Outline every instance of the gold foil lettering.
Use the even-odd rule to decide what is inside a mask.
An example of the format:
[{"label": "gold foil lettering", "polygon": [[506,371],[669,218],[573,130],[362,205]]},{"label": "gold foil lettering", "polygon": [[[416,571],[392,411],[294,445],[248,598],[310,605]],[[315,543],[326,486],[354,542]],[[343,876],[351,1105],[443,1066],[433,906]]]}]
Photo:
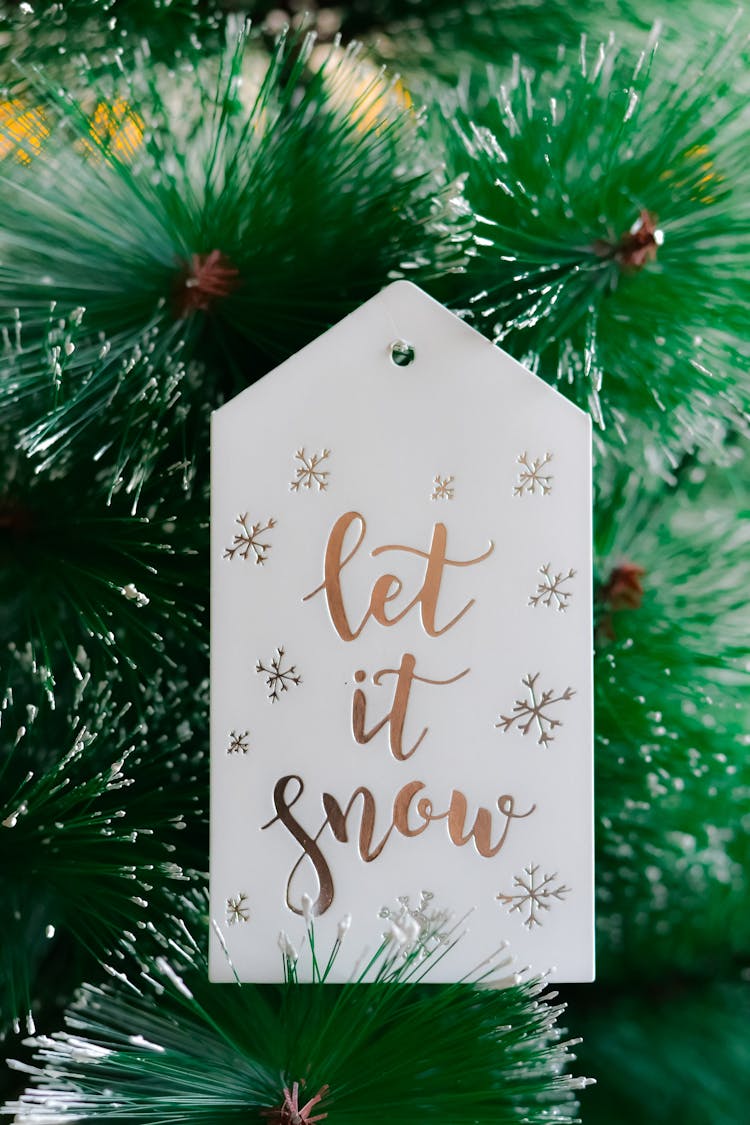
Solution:
[{"label": "gold foil lettering", "polygon": [[[317,842],[327,823],[326,819],[315,837],[311,837],[302,827],[291,813],[292,808],[300,798],[304,790],[304,781],[297,775],[285,775],[277,781],[273,793],[273,799],[276,815],[261,827],[261,831],[267,829],[277,822],[281,823],[290,833],[302,848],[302,854],[292,869],[286,886],[286,904],[293,913],[302,915],[302,908],[295,906],[291,899],[292,883],[299,868],[305,858],[309,858],[315,871],[319,889],[312,907],[312,913],[316,915],[324,914],[334,899],[334,884],[330,869]],[[298,783],[297,793],[290,802],[286,797],[286,789],[292,780]]]},{"label": "gold foil lettering", "polygon": [[[301,898],[299,907],[292,900],[293,884],[303,861],[309,858],[315,873],[318,889],[312,905],[312,914],[323,915],[333,903],[335,891],[330,867],[318,842],[327,826],[337,842],[348,844],[351,830],[350,817],[358,799],[362,798],[362,808],[357,836],[358,853],[363,862],[371,863],[381,855],[394,830],[406,838],[419,837],[434,821],[447,820],[449,840],[457,847],[462,847],[473,840],[476,851],[482,858],[491,858],[498,854],[506,840],[512,820],[529,817],[537,809],[534,804],[524,813],[515,812],[515,799],[506,793],[496,800],[497,807],[505,821],[496,844],[492,843],[492,812],[484,807],[479,807],[472,827],[466,832],[467,800],[461,790],[452,790],[448,808],[442,812],[435,812],[432,800],[424,795],[416,801],[416,812],[423,822],[414,828],[409,824],[409,817],[416,795],[426,788],[422,780],[414,780],[401,787],[393,799],[391,823],[379,842],[373,844],[376,816],[376,798],[366,786],[357,787],[343,810],[337,798],[325,791],[321,796],[325,818],[315,836],[311,836],[290,812],[304,791],[304,781],[297,775],[286,775],[278,780],[274,788],[273,798],[276,815],[261,827],[266,830],[276,823],[282,824],[303,850],[290,872],[286,888],[286,904],[295,914],[302,915]],[[297,782],[297,793],[289,800],[286,792],[290,782]]]},{"label": "gold foil lettering", "polygon": [[[476,565],[488,558],[494,550],[493,541],[482,555],[466,560],[453,560],[446,557],[447,531],[443,523],[435,523],[430,548],[427,552],[406,545],[390,544],[377,547],[371,552],[373,559],[383,553],[396,551],[414,555],[427,561],[422,587],[404,608],[391,617],[386,614],[386,607],[403,591],[403,583],[396,575],[386,574],[379,577],[372,588],[369,606],[358,626],[353,629],[346,611],[341,583],[341,573],[360,548],[366,533],[366,522],[359,512],[347,512],[337,520],[329,536],[324,557],[324,581],[302,599],[307,601],[324,591],[331,620],[339,636],[347,642],[356,640],[371,617],[385,627],[399,623],[415,606],[419,605],[421,622],[426,633],[432,637],[439,637],[453,627],[474,604],[475,599],[471,599],[443,627],[438,627],[435,619],[444,567],[468,567]],[[348,529],[357,523],[359,527],[357,541],[346,556],[341,558]]]},{"label": "gold foil lettering", "polygon": [[[373,684],[380,687],[383,677],[393,675],[397,677],[392,706],[384,718],[369,731],[365,731],[366,697],[362,688],[355,689],[352,704],[352,730],[356,742],[363,745],[369,743],[384,726],[388,725],[390,750],[394,758],[401,761],[407,760],[417,749],[430,728],[425,727],[412,747],[408,751],[403,750],[403,731],[412,685],[415,680],[422,683],[440,686],[451,684],[468,674],[468,668],[448,679],[434,679],[421,676],[415,673],[416,659],[413,654],[407,653],[402,656],[400,667],[396,669],[382,669],[373,676]],[[359,669],[355,674],[355,682],[362,683],[367,673]]]}]

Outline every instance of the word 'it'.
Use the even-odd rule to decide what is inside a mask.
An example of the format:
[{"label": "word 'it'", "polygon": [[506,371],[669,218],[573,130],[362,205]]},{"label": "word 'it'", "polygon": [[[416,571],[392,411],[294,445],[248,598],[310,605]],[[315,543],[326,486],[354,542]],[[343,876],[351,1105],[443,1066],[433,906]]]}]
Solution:
[{"label": "word 'it'", "polygon": [[[384,668],[374,674],[373,683],[380,687],[385,676],[397,676],[392,706],[385,716],[368,731],[366,725],[367,698],[361,686],[355,689],[352,702],[352,731],[355,741],[361,745],[367,745],[387,724],[390,750],[395,760],[405,761],[418,749],[429,729],[426,725],[414,745],[408,750],[403,749],[403,732],[412,687],[414,680],[427,685],[444,686],[457,682],[469,673],[469,667],[447,679],[435,679],[418,675],[415,670],[416,660],[413,654],[407,653],[402,656],[399,668]],[[360,669],[355,672],[354,678],[356,683],[361,684],[366,680],[366,672]]]}]

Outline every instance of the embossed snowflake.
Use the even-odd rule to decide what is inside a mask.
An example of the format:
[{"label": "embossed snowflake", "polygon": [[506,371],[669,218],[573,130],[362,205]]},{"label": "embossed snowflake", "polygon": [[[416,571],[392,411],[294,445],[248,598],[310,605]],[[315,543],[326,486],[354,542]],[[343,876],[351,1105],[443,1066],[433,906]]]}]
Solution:
[{"label": "embossed snowflake", "polygon": [[521,465],[522,469],[513,490],[514,495],[520,496],[525,493],[532,494],[539,492],[543,495],[550,494],[552,486],[553,475],[541,473],[543,469],[549,464],[553,455],[547,452],[543,458],[529,459],[528,454],[525,452],[517,458],[517,463]]},{"label": "embossed snowflake", "polygon": [[383,906],[377,916],[390,923],[389,929],[382,937],[393,938],[395,934],[401,938],[405,957],[413,949],[418,938],[420,947],[420,957],[424,958],[439,946],[449,944],[451,939],[448,924],[451,919],[451,911],[432,908],[430,904],[435,896],[429,890],[422,890],[417,901],[413,906],[408,895],[399,896],[397,900],[399,906],[397,910]]},{"label": "embossed snowflake", "polygon": [[240,532],[234,534],[232,545],[225,549],[223,558],[231,559],[237,556],[246,560],[252,556],[254,563],[262,565],[266,561],[267,553],[271,545],[260,541],[260,537],[275,527],[276,521],[272,518],[264,525],[257,523],[247,526],[248,515],[246,513],[237,517],[235,521],[240,527]]},{"label": "embossed snowflake", "polygon": [[228,925],[233,925],[239,923],[245,923],[249,920],[250,914],[249,908],[245,905],[248,900],[247,895],[240,893],[237,896],[228,898],[226,904],[226,920]]},{"label": "embossed snowflake", "polygon": [[238,733],[232,730],[229,737],[230,739],[227,749],[227,754],[232,754],[239,753],[246,754],[249,748],[248,737],[249,739],[249,731]]},{"label": "embossed snowflake", "polygon": [[432,500],[444,499],[449,500],[454,497],[454,490],[451,486],[454,479],[452,475],[442,479],[438,474],[434,479],[434,488],[431,497]]},{"label": "embossed snowflake", "polygon": [[496,726],[507,732],[517,723],[520,731],[526,736],[535,724],[539,735],[537,745],[548,745],[554,738],[551,731],[562,725],[562,721],[551,716],[548,712],[555,705],[571,699],[576,692],[569,686],[560,696],[555,696],[553,689],[543,691],[538,699],[536,693],[536,683],[539,677],[539,673],[521,678],[522,685],[528,689],[530,700],[516,700],[510,716],[502,715]]},{"label": "embossed snowflake", "polygon": [[558,611],[563,611],[567,608],[568,600],[572,595],[572,591],[564,590],[563,586],[575,576],[576,570],[570,569],[566,575],[562,573],[552,575],[551,570],[551,564],[548,563],[539,568],[539,572],[543,577],[543,581],[538,584],[536,593],[529,597],[528,605],[536,607],[540,605],[548,607],[555,606]]},{"label": "embossed snowflake", "polygon": [[301,463],[296,469],[296,477],[290,484],[290,490],[298,491],[302,488],[309,489],[316,483],[319,491],[325,490],[328,485],[329,470],[320,468],[323,462],[327,460],[331,452],[329,449],[325,449],[319,454],[315,453],[311,457],[306,456],[304,448],[300,448],[295,454],[295,459]]},{"label": "embossed snowflake", "polygon": [[256,666],[256,672],[266,674],[266,683],[270,690],[268,697],[273,703],[279,699],[281,693],[288,690],[289,684],[299,685],[303,682],[296,671],[296,667],[292,665],[285,669],[282,666],[284,662],[285,652],[284,647],[276,649],[276,655],[271,662],[271,666],[267,667],[259,660]]},{"label": "embossed snowflake", "polygon": [[514,876],[513,887],[518,889],[510,894],[498,893],[496,899],[510,906],[509,913],[528,911],[523,923],[531,931],[534,926],[542,924],[538,914],[543,911],[548,911],[551,907],[550,900],[561,901],[572,889],[562,884],[554,885],[558,873],[546,874],[541,878],[538,877],[539,865],[529,864],[524,870],[523,874]]}]

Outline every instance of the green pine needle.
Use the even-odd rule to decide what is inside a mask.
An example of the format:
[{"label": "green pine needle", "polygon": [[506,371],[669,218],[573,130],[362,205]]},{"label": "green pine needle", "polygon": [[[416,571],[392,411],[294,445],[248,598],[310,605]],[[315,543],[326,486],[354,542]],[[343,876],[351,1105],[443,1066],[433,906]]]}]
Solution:
[{"label": "green pine needle", "polygon": [[634,64],[612,46],[593,54],[582,47],[579,61],[537,81],[519,65],[505,84],[498,79],[459,113],[453,169],[466,174],[465,196],[477,219],[472,261],[453,291],[453,301],[478,327],[582,405],[618,444],[644,423],[678,449],[693,440],[689,419],[709,412],[739,425],[750,404],[750,389],[743,355],[750,287],[748,165],[741,153],[743,98],[733,90],[743,65],[742,49],[733,40],[709,51],[702,45],[676,69],[668,58],[646,55]]},{"label": "green pine needle", "polygon": [[605,0],[591,16],[600,37],[605,37],[614,30],[620,42],[630,41],[637,48],[645,35],[658,26],[660,41],[678,66],[684,51],[688,28],[691,42],[709,44],[712,38],[736,33],[742,35],[742,9],[732,0],[714,0],[709,5],[700,0],[661,0],[658,6],[638,0]]},{"label": "green pine needle", "polygon": [[[5,466],[0,483],[0,619],[3,635],[13,651],[29,652],[50,691],[61,668],[79,662],[79,647],[92,658],[135,671],[141,661],[175,662],[169,646],[192,635],[197,651],[206,644],[202,623],[205,584],[202,554],[205,520],[186,511],[180,519],[162,508],[171,489],[169,472],[159,478],[159,490],[143,498],[141,515],[133,515],[126,505],[127,497],[117,496],[108,503],[109,481],[106,472],[101,479],[86,462],[56,473],[37,474],[33,463],[20,455]],[[179,478],[172,491],[182,494]]]},{"label": "green pine needle", "polygon": [[[269,63],[258,59],[241,35],[215,64],[185,64],[169,73],[145,56],[126,78],[114,73],[80,101],[39,74],[24,97],[41,105],[46,116],[39,135],[18,139],[18,127],[6,122],[4,130],[15,151],[0,164],[0,205],[4,218],[0,264],[0,310],[7,327],[20,320],[22,349],[41,349],[50,332],[50,303],[65,335],[70,319],[81,319],[80,358],[73,356],[45,395],[29,394],[23,430],[32,450],[92,426],[102,442],[124,429],[129,445],[176,420],[172,414],[192,402],[214,406],[322,332],[397,276],[424,280],[456,266],[464,257],[451,188],[429,162],[417,115],[382,72],[364,64],[355,48],[312,62],[313,40],[279,45]],[[197,354],[210,361],[198,376],[184,378],[184,368]],[[129,395],[112,393],[123,381],[122,368],[136,352],[141,357],[126,370]],[[179,395],[163,389],[162,383],[179,383]],[[131,400],[149,405],[147,411],[133,412]],[[112,350],[102,357],[101,331]]]},{"label": "green pine needle", "polygon": [[739,1125],[746,1120],[750,1094],[750,983],[733,978],[727,983],[686,980],[676,985],[653,983],[647,997],[635,994],[637,979],[631,978],[626,991],[588,1005],[583,996],[576,995],[576,1006],[584,1036],[580,1054],[584,1066],[597,1075],[597,1084],[586,1098],[586,1121],[618,1125],[631,1125],[636,1120],[656,1125]]},{"label": "green pine needle", "polygon": [[[197,465],[206,460],[209,440],[208,407],[204,402],[191,412],[189,404],[206,378],[201,366],[183,361],[184,343],[176,326],[160,329],[157,316],[141,333],[124,333],[113,339],[90,339],[81,307],[73,311],[67,319],[58,315],[53,302],[46,329],[40,338],[32,329],[28,345],[18,309],[10,325],[0,325],[4,346],[0,359],[0,407],[5,424],[15,427],[15,446],[34,458],[35,473],[58,472],[68,463],[90,460],[96,476],[107,481],[107,503],[117,491],[131,497],[131,512],[136,512],[143,487],[154,471],[165,471],[179,480],[186,495],[192,490]],[[116,428],[107,423],[110,418],[119,419]]]},{"label": "green pine needle", "polygon": [[[0,946],[0,1035],[12,1027],[32,1027],[34,1015],[50,998],[38,995],[35,978],[44,959],[61,939],[71,935],[82,948],[101,957],[117,943],[124,929],[132,929],[162,902],[167,886],[186,877],[183,868],[204,863],[205,841],[201,792],[206,785],[200,755],[196,758],[188,719],[191,695],[184,682],[164,693],[153,684],[140,702],[140,718],[132,707],[118,703],[117,681],[96,682],[85,674],[68,708],[21,702],[31,694],[22,679],[6,694],[0,714],[0,891],[5,913],[3,942]],[[182,705],[182,730],[177,731],[172,717],[178,697]],[[186,824],[200,825],[199,831],[185,832]]]},{"label": "green pine needle", "polygon": [[632,478],[600,503],[598,543],[599,595],[595,670],[600,966],[606,974],[662,973],[664,966],[712,966],[730,950],[750,951],[750,928],[746,905],[746,872],[749,861],[747,804],[750,782],[747,748],[750,688],[746,649],[750,621],[746,593],[750,579],[750,509],[739,509],[726,499],[734,474],[723,472],[702,487],[678,491],[670,497],[649,498]]},{"label": "green pine needle", "polygon": [[[376,1119],[399,1125],[421,1120],[477,1125],[576,1119],[575,1090],[587,1084],[564,1073],[572,1057],[555,1024],[561,1011],[534,981],[485,989],[469,983],[440,987],[406,982],[429,973],[430,961],[440,956],[433,931],[390,933],[372,959],[379,983],[299,985],[293,976],[281,986],[214,986],[207,981],[205,959],[184,924],[163,955],[148,957],[141,975],[126,974],[117,985],[85,988],[67,1018],[70,1031],[34,1040],[41,1069],[18,1066],[32,1072],[32,1087],[8,1110],[19,1114],[18,1121],[131,1120],[146,1125],[170,1123],[293,1120],[280,1112],[298,1082],[298,1108],[319,1094],[317,1108],[331,1124],[356,1125]],[[306,957],[314,943],[314,930],[309,926]],[[287,968],[297,962],[287,943]]]},{"label": "green pine needle", "polygon": [[465,4],[453,0],[355,0],[342,8],[341,31],[346,40],[352,37],[363,38],[389,65],[396,65],[408,79],[434,75],[453,84],[456,74],[469,67],[479,69],[485,64],[510,65],[513,53],[519,53],[529,65],[554,66],[560,43],[576,44],[583,20],[590,17],[595,6],[583,0],[574,9],[562,0],[494,0],[490,4],[472,0]]},{"label": "green pine needle", "polygon": [[216,44],[223,17],[220,3],[209,0],[62,0],[34,0],[33,4],[4,3],[0,9],[0,33],[7,35],[16,55],[38,62],[43,61],[62,76],[83,46],[91,58],[127,56],[146,38],[152,56],[169,61],[194,52],[201,45]]}]

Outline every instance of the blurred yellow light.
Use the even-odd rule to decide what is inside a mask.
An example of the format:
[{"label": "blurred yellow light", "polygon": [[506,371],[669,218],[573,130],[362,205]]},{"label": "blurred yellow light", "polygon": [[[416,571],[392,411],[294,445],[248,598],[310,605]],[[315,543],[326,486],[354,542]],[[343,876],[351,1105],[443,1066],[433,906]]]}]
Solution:
[{"label": "blurred yellow light", "polygon": [[19,163],[30,164],[32,157],[40,150],[43,140],[50,134],[41,107],[30,107],[18,100],[13,100],[0,102],[0,161],[12,154]]},{"label": "blurred yellow light", "polygon": [[124,98],[120,98],[112,103],[99,102],[90,123],[90,134],[97,143],[97,147],[125,159],[130,159],[143,141],[144,125],[143,119],[132,109]]},{"label": "blurred yellow light", "polygon": [[312,64],[321,66],[331,105],[350,119],[359,133],[374,131],[378,134],[394,116],[414,109],[413,99],[401,79],[389,77],[387,73],[368,59],[348,52],[341,48],[332,49],[321,46],[312,55]]}]

